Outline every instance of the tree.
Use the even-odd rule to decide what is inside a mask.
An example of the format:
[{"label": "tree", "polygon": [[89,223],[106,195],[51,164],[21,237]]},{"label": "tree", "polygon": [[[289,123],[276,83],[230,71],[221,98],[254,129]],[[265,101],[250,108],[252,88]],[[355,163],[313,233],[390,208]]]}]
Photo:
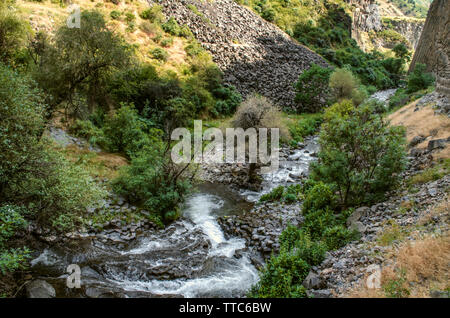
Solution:
[{"label": "tree", "polygon": [[350,70],[343,68],[337,68],[331,75],[329,80],[329,84],[333,97],[337,100],[347,99],[351,99],[353,92],[358,89],[359,84],[357,79]]},{"label": "tree", "polygon": [[404,129],[390,126],[380,113],[378,107],[371,102],[366,103],[356,108],[350,100],[345,100],[332,106],[325,112],[325,119],[320,136],[321,151],[319,153],[317,162],[311,165],[311,175],[313,179],[322,181],[336,187],[339,205],[344,209],[349,206],[365,202],[369,202],[391,188],[398,181],[399,173],[405,168],[405,146]]},{"label": "tree", "polygon": [[297,93],[295,99],[299,104],[298,108],[296,110],[299,112],[317,112],[328,105],[329,91],[328,82],[333,69],[329,68],[324,68],[313,63],[310,68],[301,74],[295,86]]},{"label": "tree", "polygon": [[126,44],[124,40],[108,29],[101,13],[96,11],[83,11],[81,15],[81,28],[70,28],[64,25],[59,28],[55,36],[54,44],[47,47],[42,54],[37,79],[44,88],[54,96],[54,106],[67,100],[67,107],[79,114],[81,110],[79,106],[75,105],[74,98],[76,93],[82,93],[86,94],[90,106],[100,99],[105,78],[114,71],[122,68],[129,64],[131,53],[130,47]]},{"label": "tree", "polygon": [[432,74],[426,72],[426,65],[424,64],[418,63],[415,67],[414,71],[409,74],[407,84],[407,93],[412,93],[418,91],[422,89],[425,89],[432,85],[434,81],[434,78]]},{"label": "tree", "polygon": [[10,63],[17,51],[21,48],[25,41],[28,31],[25,23],[20,20],[14,13],[13,11],[8,8],[8,1],[0,3],[0,62],[6,63]]}]

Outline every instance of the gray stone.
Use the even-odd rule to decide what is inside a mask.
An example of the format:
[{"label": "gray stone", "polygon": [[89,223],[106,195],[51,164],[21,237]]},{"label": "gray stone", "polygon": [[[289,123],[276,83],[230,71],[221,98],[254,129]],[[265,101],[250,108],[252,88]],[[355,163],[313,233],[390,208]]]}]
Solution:
[{"label": "gray stone", "polygon": [[446,139],[436,139],[434,140],[430,140],[427,147],[428,151],[432,151],[432,150],[445,148],[445,143],[446,145],[447,141]]},{"label": "gray stone", "polygon": [[313,298],[331,298],[332,296],[331,291],[329,290],[311,290],[307,291],[307,296]]},{"label": "gray stone", "polygon": [[305,279],[302,284],[305,288],[310,289],[317,289],[321,287],[323,283],[321,279],[318,275],[311,271],[310,271],[308,275]]},{"label": "gray stone", "polygon": [[26,285],[26,293],[28,298],[54,298],[56,295],[55,289],[50,284],[43,280],[35,280]]}]

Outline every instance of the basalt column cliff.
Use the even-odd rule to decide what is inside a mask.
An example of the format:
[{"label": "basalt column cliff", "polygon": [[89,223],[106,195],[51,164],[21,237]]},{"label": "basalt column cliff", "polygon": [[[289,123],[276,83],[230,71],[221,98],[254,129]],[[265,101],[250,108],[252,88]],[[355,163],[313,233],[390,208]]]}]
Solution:
[{"label": "basalt column cliff", "polygon": [[266,21],[246,8],[239,5],[232,0],[201,1],[197,0],[174,0],[154,1],[148,0],[150,5],[156,3],[162,6],[165,14],[175,18],[178,23],[187,25],[201,44],[212,53],[214,61],[224,73],[225,82],[232,84],[245,96],[251,93],[256,92],[271,99],[276,104],[287,107],[292,106],[294,102],[295,92],[293,86],[299,75],[313,63],[325,66],[326,62],[318,55],[293,40],[276,26]]},{"label": "basalt column cliff", "polygon": [[433,72],[436,76],[436,92],[450,96],[450,0],[434,0],[428,13],[426,23],[418,45],[417,49],[410,67],[412,71],[417,63],[423,63],[427,65],[429,71]]}]

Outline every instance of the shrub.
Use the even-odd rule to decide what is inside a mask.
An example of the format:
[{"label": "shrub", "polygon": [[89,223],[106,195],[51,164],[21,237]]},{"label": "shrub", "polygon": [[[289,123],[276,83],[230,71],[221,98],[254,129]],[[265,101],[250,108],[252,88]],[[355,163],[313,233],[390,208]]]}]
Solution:
[{"label": "shrub", "polygon": [[351,99],[352,95],[357,89],[359,86],[358,80],[354,77],[351,71],[347,69],[342,69],[338,68],[330,75],[329,84],[333,96],[335,100]]},{"label": "shrub", "polygon": [[397,127],[391,127],[379,112],[370,102],[355,108],[351,102],[345,100],[340,103],[335,104],[326,111],[320,139],[321,150],[318,155],[319,161],[311,165],[311,175],[315,180],[319,180],[329,184],[335,184],[338,196],[338,202],[344,208],[349,205],[372,201],[397,183],[400,173],[405,167],[405,147],[404,129]]},{"label": "shrub", "polygon": [[289,131],[292,138],[291,142],[294,147],[298,142],[303,142],[304,137],[312,135],[316,133],[320,127],[323,121],[323,117],[321,113],[315,114],[308,114],[303,117],[298,121],[294,123],[289,125]]},{"label": "shrub", "polygon": [[28,28],[24,22],[20,20],[13,10],[10,9],[7,3],[2,2],[0,5],[0,62],[9,63],[13,62],[13,60],[17,52],[25,45],[26,37],[29,32]]},{"label": "shrub", "polygon": [[426,66],[427,65],[418,63],[415,67],[413,72],[410,73],[408,77],[407,86],[407,93],[412,93],[418,91],[422,89],[425,89],[432,85],[434,81],[434,77],[430,73],[426,73]]},{"label": "shrub", "polygon": [[151,50],[150,53],[152,57],[153,58],[162,61],[166,62],[168,59],[169,55],[167,51],[162,48],[158,47]]},{"label": "shrub", "polygon": [[289,132],[283,123],[282,123],[280,110],[275,106],[265,97],[256,95],[251,95],[239,106],[237,111],[233,117],[233,126],[243,128],[244,130],[252,127],[257,129],[260,128],[279,128],[281,138],[289,139]]},{"label": "shrub", "polygon": [[242,101],[241,94],[232,86],[224,87],[226,86],[221,86],[214,90],[213,94],[216,99],[220,99],[216,103],[214,109],[216,115],[222,115],[226,116],[231,115],[235,112],[238,106]]},{"label": "shrub", "polygon": [[106,119],[103,130],[105,137],[105,143],[110,152],[124,152],[128,157],[132,157],[146,145],[148,145],[151,141],[146,133],[147,127],[145,122],[141,120],[136,110],[133,105],[121,104],[121,107],[111,116]]},{"label": "shrub", "polygon": [[96,145],[94,144],[102,145],[104,141],[103,131],[99,128],[94,125],[92,121],[88,120],[76,120],[74,124],[70,127],[70,131],[74,136],[85,138],[91,144]]},{"label": "shrub", "polygon": [[329,250],[334,250],[339,248],[345,245],[349,242],[355,240],[358,236],[358,232],[355,230],[350,230],[346,228],[342,225],[335,225],[324,230],[323,233],[324,240]]},{"label": "shrub", "polygon": [[139,14],[141,18],[145,20],[149,20],[150,22],[154,22],[159,23],[163,21],[164,21],[165,18],[163,13],[162,12],[162,7],[158,5],[153,5],[152,7],[147,9],[143,11]]},{"label": "shrub", "polygon": [[333,69],[321,67],[313,63],[310,68],[301,74],[295,86],[297,93],[295,99],[299,104],[299,107],[295,110],[305,112],[318,112],[327,105],[327,100],[329,97],[329,91],[328,86],[329,78]]},{"label": "shrub", "polygon": [[110,12],[110,17],[115,20],[119,20],[122,14],[120,11],[119,11],[114,10]]},{"label": "shrub", "polygon": [[180,26],[179,25],[176,20],[172,17],[170,17],[163,25],[162,23],[162,27],[164,31],[174,36],[180,36],[181,30]]},{"label": "shrub", "polygon": [[182,167],[175,166],[172,162],[170,157],[164,153],[162,141],[155,140],[150,147],[146,147],[132,158],[130,166],[125,167],[120,173],[119,177],[113,181],[113,188],[118,194],[123,196],[131,202],[140,206],[153,213],[163,221],[166,222],[172,221],[179,216],[179,206],[183,201],[184,196],[190,188],[190,178],[185,177]]},{"label": "shrub", "polygon": [[253,286],[249,295],[250,297],[271,298],[295,298],[306,297],[306,290],[301,284],[308,274],[310,267],[308,264],[295,253],[282,250],[278,256],[272,256],[261,273],[260,274],[260,280],[257,285]]}]

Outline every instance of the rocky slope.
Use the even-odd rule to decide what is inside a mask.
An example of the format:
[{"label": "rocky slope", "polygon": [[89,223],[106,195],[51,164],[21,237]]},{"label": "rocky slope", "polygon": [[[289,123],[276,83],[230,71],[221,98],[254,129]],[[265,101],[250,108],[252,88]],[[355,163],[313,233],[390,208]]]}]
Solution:
[{"label": "rocky slope", "polygon": [[277,27],[261,18],[246,8],[239,5],[232,0],[201,1],[195,0],[180,0],[155,1],[149,0],[150,5],[157,3],[163,6],[164,13],[175,18],[179,24],[187,24],[197,39],[212,55],[214,60],[224,73],[226,82],[235,86],[244,96],[256,92],[273,100],[277,105],[290,107],[294,102],[295,92],[293,86],[299,75],[313,63],[327,65],[322,58],[307,48],[297,43]]},{"label": "rocky slope", "polygon": [[410,71],[414,69],[417,63],[423,63],[427,65],[429,71],[433,72],[436,76],[436,92],[450,96],[450,1],[446,0],[434,0],[428,13],[427,19],[415,54],[410,67]]}]

